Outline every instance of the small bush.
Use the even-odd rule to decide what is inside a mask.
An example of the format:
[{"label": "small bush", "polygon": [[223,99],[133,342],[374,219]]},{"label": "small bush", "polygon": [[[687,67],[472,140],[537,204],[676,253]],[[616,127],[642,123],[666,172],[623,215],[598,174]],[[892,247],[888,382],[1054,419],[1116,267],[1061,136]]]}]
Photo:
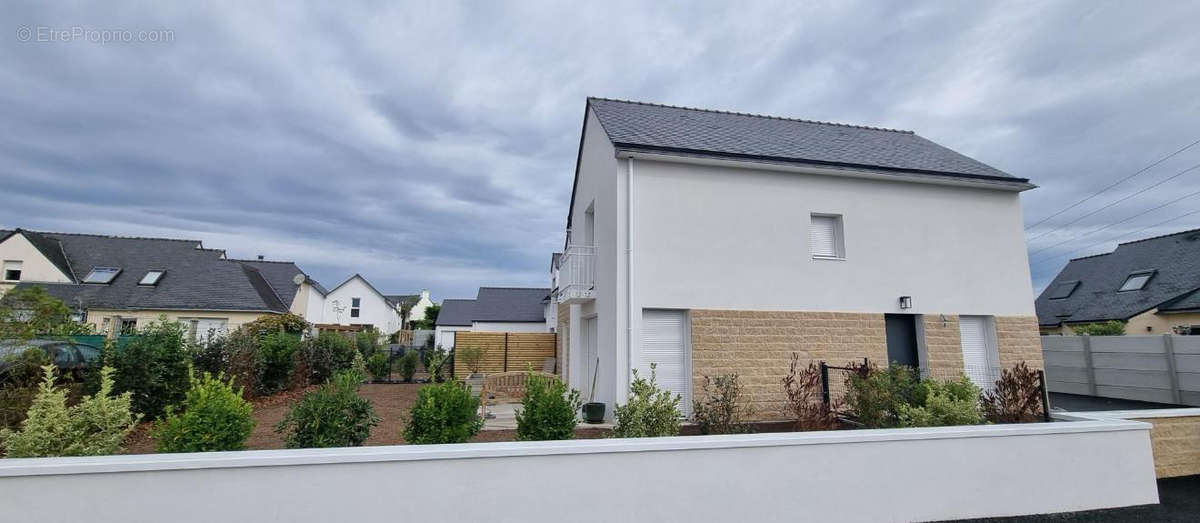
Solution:
[{"label": "small bush", "polygon": [[924,405],[911,405],[903,404],[898,406],[898,425],[902,427],[918,427],[968,425],[982,424],[983,419],[979,409],[980,389],[965,376],[960,376],[957,380],[943,381],[927,379],[921,381],[921,385],[924,389]]},{"label": "small bush", "polygon": [[191,388],[188,392],[181,409],[168,408],[166,417],[156,424],[153,432],[159,452],[198,452],[243,450],[255,424],[250,403],[243,399],[241,390],[233,387],[232,380],[226,382],[223,376],[204,373],[199,379],[193,379]]},{"label": "small bush", "polygon": [[371,430],[381,419],[375,415],[372,403],[356,394],[364,376],[352,371],[343,371],[336,374],[333,379],[316,390],[305,394],[301,400],[293,406],[276,427],[276,432],[284,435],[286,448],[317,448],[361,446],[369,436]]},{"label": "small bush", "polygon": [[53,363],[47,353],[42,348],[29,348],[19,353],[7,356],[0,364],[0,387],[34,388],[41,381],[43,373],[42,368]]},{"label": "small bush", "polygon": [[1070,326],[1071,331],[1078,335],[1105,336],[1121,336],[1125,335],[1125,322],[1117,320],[1110,320],[1112,321],[1075,325]]},{"label": "small bush", "polygon": [[615,437],[627,438],[634,437],[654,437],[679,435],[681,413],[679,407],[681,396],[673,395],[668,391],[656,387],[655,365],[651,363],[651,374],[648,380],[639,376],[637,370],[633,370],[633,380],[630,387],[630,393],[626,403],[615,408],[616,424],[611,434]]},{"label": "small bush", "polygon": [[279,332],[285,332],[296,335],[300,335],[307,331],[310,326],[302,317],[291,313],[263,316],[251,322],[244,324],[238,329],[256,338],[272,333]]},{"label": "small bush", "polygon": [[463,346],[461,347],[455,347],[455,366],[461,364],[471,374],[476,374],[480,371],[484,355],[484,351],[481,347],[475,346]]},{"label": "small bush", "polygon": [[377,329],[371,327],[355,333],[355,345],[357,349],[363,357],[368,360],[376,353],[381,350],[381,345],[380,341],[381,335]]},{"label": "small bush", "polygon": [[113,369],[102,369],[100,390],[93,396],[84,396],[76,406],[67,407],[67,390],[55,386],[55,366],[48,365],[43,368],[44,377],[20,430],[0,429],[0,446],[11,458],[28,457],[78,456],[105,455],[117,453],[126,437],[140,418],[131,413],[131,396],[128,392],[113,396]]},{"label": "small bush", "polygon": [[316,337],[305,340],[301,349],[301,355],[310,371],[309,383],[323,383],[331,379],[334,374],[340,371],[349,369],[353,366],[354,355],[357,351],[345,336],[335,332],[327,331],[322,331]]},{"label": "small bush", "polygon": [[391,366],[391,361],[385,351],[379,351],[372,355],[366,365],[367,368],[373,380],[378,382],[387,380],[390,376]]},{"label": "small bush", "polygon": [[434,350],[426,351],[427,355],[425,363],[427,372],[429,373],[431,382],[441,383],[445,380],[444,371],[449,358],[445,350],[439,346]]},{"label": "small bush", "polygon": [[405,383],[412,383],[419,361],[419,357],[416,352],[409,350],[400,360],[399,371]]},{"label": "small bush", "polygon": [[483,419],[478,415],[479,400],[472,397],[469,390],[457,381],[450,381],[444,383],[422,387],[412,408],[403,436],[406,442],[416,444],[460,443],[468,441],[483,427]]},{"label": "small bush", "polygon": [[184,331],[182,325],[162,317],[142,330],[124,346],[112,351],[112,365],[115,369],[115,391],[131,392],[134,411],[153,419],[163,416],[166,406],[181,403],[190,387],[189,354],[184,339]]},{"label": "small bush", "polygon": [[741,404],[742,390],[737,374],[724,374],[714,378],[705,376],[705,382],[702,388],[703,401],[693,401],[693,417],[702,434],[736,434],[753,432],[752,427],[744,421],[753,414],[753,410],[750,406]]},{"label": "small bush", "polygon": [[993,389],[984,394],[981,400],[983,415],[990,423],[1020,423],[1040,421],[1044,419],[1044,408],[1038,372],[1029,368],[1024,361],[1009,369],[1005,369]]},{"label": "small bush", "polygon": [[828,406],[824,401],[822,389],[820,367],[815,363],[810,363],[806,368],[800,368],[799,354],[792,353],[789,373],[783,380],[786,398],[785,415],[794,420],[794,431],[834,430],[839,426],[837,411],[840,407],[840,401],[831,400]]},{"label": "small bush", "polygon": [[923,406],[926,389],[922,386],[914,369],[903,365],[890,365],[885,369],[869,368],[863,373],[851,374],[847,381],[848,389],[844,399],[845,407],[857,422],[868,428],[893,428],[899,426],[899,410],[901,405]]},{"label": "small bush", "polygon": [[286,388],[290,382],[292,373],[296,363],[296,356],[299,346],[299,339],[298,335],[282,331],[274,331],[257,338],[258,348],[259,374],[256,385],[256,393],[263,395],[268,395]]},{"label": "small bush", "polygon": [[202,341],[191,345],[191,359],[194,371],[213,374],[225,373],[229,371],[229,335],[216,334]]},{"label": "small bush", "polygon": [[525,392],[522,402],[522,406],[515,414],[517,425],[517,440],[528,441],[573,439],[578,414],[582,404],[578,390],[568,390],[567,385],[557,378],[531,373],[527,378]]},{"label": "small bush", "polygon": [[6,386],[0,388],[0,429],[6,428],[13,429],[17,428],[24,419],[38,391],[38,387],[24,387]]}]

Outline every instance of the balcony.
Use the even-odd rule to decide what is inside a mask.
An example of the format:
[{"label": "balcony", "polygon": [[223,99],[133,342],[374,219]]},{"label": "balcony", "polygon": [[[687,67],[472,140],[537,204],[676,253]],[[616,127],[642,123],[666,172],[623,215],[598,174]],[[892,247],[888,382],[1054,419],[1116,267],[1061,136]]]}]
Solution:
[{"label": "balcony", "polygon": [[583,246],[573,245],[568,247],[560,260],[559,269],[559,303],[577,303],[595,299],[595,281],[594,277],[595,269],[595,248],[591,246]]}]

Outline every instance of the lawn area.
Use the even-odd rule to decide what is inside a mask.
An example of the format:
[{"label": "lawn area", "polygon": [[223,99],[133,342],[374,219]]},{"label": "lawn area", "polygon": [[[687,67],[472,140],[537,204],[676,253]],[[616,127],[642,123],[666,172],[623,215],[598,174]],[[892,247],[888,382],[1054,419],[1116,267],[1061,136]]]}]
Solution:
[{"label": "lawn area", "polygon": [[[366,445],[397,445],[405,443],[401,435],[410,409],[416,398],[418,389],[425,384],[366,384],[361,387],[359,395],[370,400],[381,421],[372,431]],[[252,400],[256,425],[247,443],[247,448],[251,450],[276,449],[284,448],[283,438],[274,432],[275,425],[282,419],[292,404],[299,400],[305,391],[317,388],[313,386],[308,389],[286,392]],[[125,453],[132,454],[154,453],[155,445],[149,434],[149,424],[144,423],[127,439]],[[484,442],[491,441],[511,441],[515,439],[515,430],[486,430],[480,432],[472,441]],[[594,438],[603,437],[608,433],[608,429],[580,428],[575,431],[578,438]]]}]

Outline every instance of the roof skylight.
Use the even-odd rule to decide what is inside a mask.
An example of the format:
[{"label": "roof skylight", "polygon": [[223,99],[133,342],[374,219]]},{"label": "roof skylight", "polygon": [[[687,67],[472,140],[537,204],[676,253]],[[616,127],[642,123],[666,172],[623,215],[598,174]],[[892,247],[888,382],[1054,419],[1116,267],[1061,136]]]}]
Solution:
[{"label": "roof skylight", "polygon": [[108,284],[121,272],[121,268],[103,267],[94,267],[87,275],[82,282],[89,283]]},{"label": "roof skylight", "polygon": [[1063,282],[1055,286],[1048,298],[1051,299],[1064,299],[1070,296],[1078,286],[1080,282],[1078,281],[1066,281],[1068,282]]},{"label": "roof skylight", "polygon": [[139,282],[139,285],[152,286],[157,284],[163,275],[164,275],[165,271],[161,270],[149,270]]},{"label": "roof skylight", "polygon": [[1153,275],[1154,271],[1143,271],[1139,272],[1135,272],[1129,275],[1123,284],[1119,289],[1119,291],[1131,291],[1143,289]]}]

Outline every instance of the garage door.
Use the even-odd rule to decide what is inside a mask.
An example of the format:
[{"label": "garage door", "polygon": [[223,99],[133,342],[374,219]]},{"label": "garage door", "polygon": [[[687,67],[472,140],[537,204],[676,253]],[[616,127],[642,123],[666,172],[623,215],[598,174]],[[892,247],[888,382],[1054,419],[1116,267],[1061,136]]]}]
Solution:
[{"label": "garage door", "polygon": [[652,363],[656,365],[655,372],[658,386],[682,397],[680,408],[685,415],[690,413],[691,401],[690,389],[691,375],[687,352],[687,332],[686,311],[645,309],[643,313],[642,324],[642,343],[636,359],[636,367],[640,376],[649,377]]}]

